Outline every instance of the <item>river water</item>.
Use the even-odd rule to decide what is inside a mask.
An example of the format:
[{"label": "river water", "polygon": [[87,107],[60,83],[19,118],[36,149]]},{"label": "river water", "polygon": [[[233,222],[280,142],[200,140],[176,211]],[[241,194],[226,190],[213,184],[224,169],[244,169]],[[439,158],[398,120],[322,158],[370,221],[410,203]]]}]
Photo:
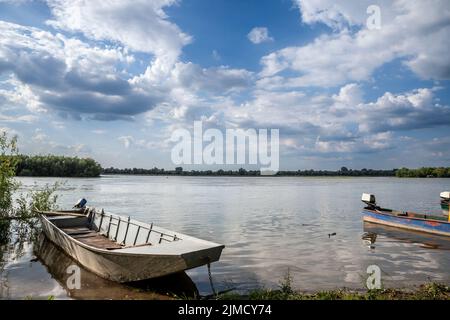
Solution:
[{"label": "river water", "polygon": [[[65,182],[60,192],[59,205],[63,208],[71,207],[79,198],[85,197],[90,205],[115,213],[126,215],[189,235],[225,244],[221,259],[211,266],[215,288],[221,291],[232,287],[242,291],[257,287],[276,288],[289,271],[294,289],[306,291],[341,288],[364,289],[367,266],[378,265],[382,272],[383,287],[410,287],[429,281],[437,281],[450,284],[450,241],[443,237],[430,236],[362,223],[360,193],[367,192],[374,193],[380,206],[394,209],[442,214],[439,202],[439,192],[450,189],[450,179],[351,178],[291,177],[202,177],[144,176],[104,176],[100,178],[20,178],[22,191],[56,181]],[[206,266],[188,271],[182,281],[171,279],[145,285],[149,290],[112,284],[85,272],[85,286],[79,292],[65,288],[64,272],[56,271],[68,259],[49,243],[42,254],[30,243],[21,244],[19,255],[16,247],[3,248],[0,276],[0,298],[16,298],[53,296],[57,298],[167,298],[163,293],[177,291],[167,283],[187,283],[203,295],[211,293]],[[377,235],[374,244],[362,239],[367,232]]]}]

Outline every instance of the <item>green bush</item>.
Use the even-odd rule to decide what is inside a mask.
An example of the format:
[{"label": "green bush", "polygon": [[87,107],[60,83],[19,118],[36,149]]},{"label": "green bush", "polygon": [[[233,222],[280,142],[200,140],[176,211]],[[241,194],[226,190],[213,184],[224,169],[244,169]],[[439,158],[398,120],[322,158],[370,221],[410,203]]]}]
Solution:
[{"label": "green bush", "polygon": [[88,158],[68,157],[64,156],[48,155],[44,156],[38,155],[34,156],[22,155],[16,155],[17,160],[16,175],[19,176],[39,176],[62,177],[96,177],[100,175],[102,169],[99,163],[92,159]]},{"label": "green bush", "polygon": [[[17,195],[17,199],[13,201],[13,195],[18,189],[20,185],[15,179],[16,172],[24,159],[29,157],[18,155],[17,141],[16,137],[9,138],[6,132],[0,133],[0,215],[1,225],[0,236],[7,233],[9,226],[8,219],[14,219],[25,220],[35,217],[34,209],[41,210],[52,210],[56,208],[57,197],[55,193],[59,186],[56,182],[53,186],[47,185],[42,188],[35,187],[29,193]],[[88,172],[95,169],[97,164],[85,159],[77,159],[83,161],[81,167]],[[50,157],[39,157],[35,163],[42,163],[42,159],[48,160]],[[50,168],[50,162],[43,167],[46,169]],[[27,169],[33,172],[33,167]],[[98,172],[101,169],[97,168]]]},{"label": "green bush", "polygon": [[447,168],[443,167],[421,167],[423,168],[414,169],[402,168],[396,171],[396,176],[399,177],[411,177],[409,178],[418,177],[423,178],[430,177],[434,177],[445,178],[450,177],[450,167]]}]

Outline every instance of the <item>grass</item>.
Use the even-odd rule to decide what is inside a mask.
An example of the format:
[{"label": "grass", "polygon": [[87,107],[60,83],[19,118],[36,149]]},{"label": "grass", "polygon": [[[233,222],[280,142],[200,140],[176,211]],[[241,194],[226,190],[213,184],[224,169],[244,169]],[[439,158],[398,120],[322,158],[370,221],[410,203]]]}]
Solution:
[{"label": "grass", "polygon": [[218,296],[217,299],[222,300],[450,300],[450,287],[443,284],[432,282],[417,287],[412,290],[390,289],[369,290],[362,292],[346,289],[342,289],[326,291],[321,291],[314,293],[304,293],[292,290],[290,283],[290,276],[288,275],[282,282],[279,289],[258,289],[252,290],[244,294],[232,293],[228,293]]}]

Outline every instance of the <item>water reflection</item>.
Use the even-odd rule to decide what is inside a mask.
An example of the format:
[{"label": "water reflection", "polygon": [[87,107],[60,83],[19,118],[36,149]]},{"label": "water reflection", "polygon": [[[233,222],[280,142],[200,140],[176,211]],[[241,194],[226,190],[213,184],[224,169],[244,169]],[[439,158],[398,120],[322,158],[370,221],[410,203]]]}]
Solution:
[{"label": "water reflection", "polygon": [[431,249],[450,250],[450,239],[447,237],[400,229],[398,228],[376,224],[368,222],[364,222],[364,234],[362,238],[364,242],[371,246],[373,249],[376,241],[377,235],[381,235],[388,238],[407,243],[412,243],[419,244],[420,247]]},{"label": "water reflection", "polygon": [[51,275],[57,280],[59,284],[65,288],[69,297],[79,299],[167,299],[171,296],[190,297],[198,296],[197,288],[190,278],[184,272],[171,276],[124,285],[104,279],[86,270],[79,266],[81,271],[81,289],[70,289],[67,284],[69,277],[74,273],[68,272],[68,268],[77,263],[45,238],[42,235],[35,246],[35,253],[37,257],[45,266]]},{"label": "water reflection", "polygon": [[68,266],[77,265],[75,261],[46,239],[42,234],[33,241],[28,237],[21,237],[22,232],[13,223],[1,224],[0,233],[0,239],[6,240],[0,246],[0,298],[7,299],[45,299],[52,297],[59,299],[150,299],[155,300],[170,299],[174,297],[193,298],[199,296],[197,287],[188,275],[184,272],[166,277],[127,284],[121,284],[106,280],[97,276],[78,265],[80,272],[80,289],[73,289],[68,283],[69,276],[73,275],[73,271],[68,273]]},{"label": "water reflection", "polygon": [[365,232],[362,237],[363,242],[370,248],[373,249],[375,248],[375,244],[377,237],[377,233],[376,233],[369,231],[367,232]]}]

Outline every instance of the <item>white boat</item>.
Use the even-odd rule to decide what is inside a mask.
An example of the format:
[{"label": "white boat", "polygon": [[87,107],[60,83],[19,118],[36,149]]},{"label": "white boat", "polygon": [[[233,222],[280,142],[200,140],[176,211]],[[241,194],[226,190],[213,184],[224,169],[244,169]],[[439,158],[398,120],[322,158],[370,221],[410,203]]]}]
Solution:
[{"label": "white boat", "polygon": [[88,270],[106,279],[123,283],[155,278],[205,265],[219,260],[224,245],[215,243],[172,231],[123,216],[108,213],[87,207],[78,210],[46,212],[38,211],[44,232],[46,237],[84,267]]}]

